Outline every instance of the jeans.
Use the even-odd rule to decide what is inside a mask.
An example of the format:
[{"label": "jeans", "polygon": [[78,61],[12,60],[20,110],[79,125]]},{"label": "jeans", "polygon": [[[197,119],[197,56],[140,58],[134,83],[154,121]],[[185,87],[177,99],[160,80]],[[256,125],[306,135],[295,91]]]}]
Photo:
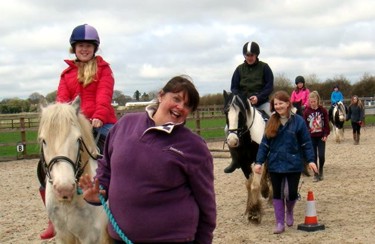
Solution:
[{"label": "jeans", "polygon": [[114,124],[103,124],[101,127],[97,128],[93,128],[95,132],[100,134],[106,137],[107,136],[110,129],[112,128]]},{"label": "jeans", "polygon": [[272,113],[270,110],[270,103],[268,102],[266,102],[258,106],[256,106],[257,109],[262,110],[270,117],[271,117]]}]

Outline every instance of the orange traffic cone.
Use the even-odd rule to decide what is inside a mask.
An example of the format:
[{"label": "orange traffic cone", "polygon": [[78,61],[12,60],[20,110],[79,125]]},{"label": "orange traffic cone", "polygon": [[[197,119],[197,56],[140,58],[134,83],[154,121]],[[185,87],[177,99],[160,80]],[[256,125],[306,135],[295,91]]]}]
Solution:
[{"label": "orange traffic cone", "polygon": [[321,224],[318,224],[318,221],[316,212],[314,196],[312,191],[308,191],[307,200],[307,206],[305,218],[305,223],[303,224],[299,224],[297,228],[298,230],[302,230],[310,232],[312,231],[323,230],[325,229],[325,226]]}]

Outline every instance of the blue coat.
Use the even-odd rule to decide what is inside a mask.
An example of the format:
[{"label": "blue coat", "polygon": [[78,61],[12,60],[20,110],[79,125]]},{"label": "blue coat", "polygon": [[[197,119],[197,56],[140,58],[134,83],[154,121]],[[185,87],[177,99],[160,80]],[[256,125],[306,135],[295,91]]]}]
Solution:
[{"label": "blue coat", "polygon": [[257,164],[263,164],[267,159],[269,172],[279,173],[298,172],[303,172],[305,159],[308,162],[314,162],[314,153],[311,139],[304,119],[298,115],[291,115],[291,116],[285,125],[280,125],[278,132],[276,137],[269,139],[264,135],[258,151],[256,161]]}]

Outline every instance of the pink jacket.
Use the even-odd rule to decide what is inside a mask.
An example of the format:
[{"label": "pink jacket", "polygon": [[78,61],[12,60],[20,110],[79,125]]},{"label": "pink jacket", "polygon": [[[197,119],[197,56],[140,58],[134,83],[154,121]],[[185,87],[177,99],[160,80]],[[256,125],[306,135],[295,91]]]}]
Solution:
[{"label": "pink jacket", "polygon": [[301,101],[303,106],[307,107],[309,105],[308,102],[308,98],[310,93],[309,89],[305,88],[304,90],[302,89],[297,90],[299,91],[293,90],[293,91],[291,95],[291,102],[297,102]]},{"label": "pink jacket", "polygon": [[108,63],[100,56],[96,56],[98,68],[96,80],[85,87],[77,81],[77,75],[78,69],[73,60],[64,60],[70,66],[62,72],[57,92],[57,96],[56,100],[59,102],[71,102],[78,94],[81,98],[81,109],[83,113],[89,120],[94,118],[99,119],[105,124],[114,124],[117,120],[114,110],[111,104],[114,86],[114,79],[112,71]]}]

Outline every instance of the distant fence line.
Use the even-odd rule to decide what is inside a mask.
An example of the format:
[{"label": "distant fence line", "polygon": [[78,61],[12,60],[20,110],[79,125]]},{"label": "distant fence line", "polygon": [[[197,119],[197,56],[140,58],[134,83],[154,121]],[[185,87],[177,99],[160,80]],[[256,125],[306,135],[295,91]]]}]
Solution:
[{"label": "distant fence line", "polygon": [[[38,154],[29,153],[27,149],[31,146],[37,146],[38,142],[37,140],[32,140],[28,139],[28,133],[37,133],[40,113],[20,113],[18,114],[0,114],[0,152],[2,147],[14,147],[18,155],[12,156],[5,156],[0,153],[0,161],[5,161],[21,159],[36,158],[40,155]],[[224,125],[219,128],[202,128],[201,123],[203,120],[224,118],[223,109],[223,105],[212,105],[208,106],[203,106],[198,108],[196,112],[189,116],[187,120],[193,120],[195,125],[192,129],[196,134],[201,134],[201,132],[216,129],[224,129]],[[19,132],[19,136],[17,140],[8,142],[5,141],[3,135],[10,132]],[[136,108],[129,110],[117,110],[116,114],[118,118],[122,117],[125,113],[129,113],[141,111],[144,111],[144,108]],[[366,106],[366,114],[375,114],[375,106]]]}]

